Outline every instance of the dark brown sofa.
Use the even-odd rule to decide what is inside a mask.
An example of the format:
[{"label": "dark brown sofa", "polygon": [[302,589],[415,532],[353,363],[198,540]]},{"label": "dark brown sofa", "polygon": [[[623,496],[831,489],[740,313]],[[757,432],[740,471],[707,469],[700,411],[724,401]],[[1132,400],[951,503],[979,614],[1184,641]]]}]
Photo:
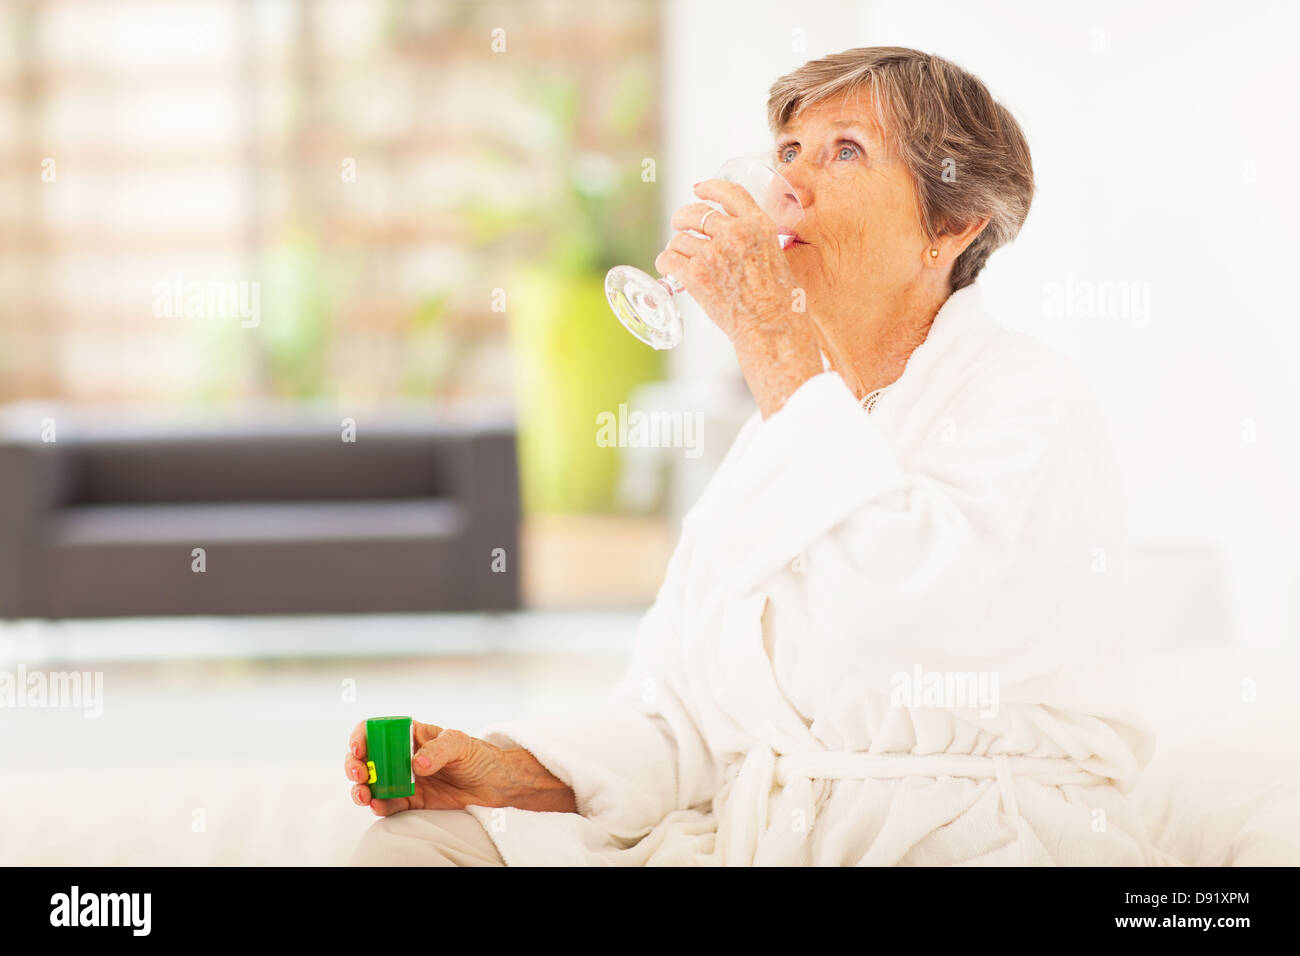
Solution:
[{"label": "dark brown sofa", "polygon": [[[361,422],[354,442],[343,442],[338,421],[280,416],[268,422],[177,427],[98,416],[96,423],[56,414],[56,442],[42,442],[40,416],[8,413],[0,433],[0,616],[50,618],[177,614],[241,614],[515,609],[519,606],[518,495],[514,426],[507,420]],[[503,549],[505,571],[493,570],[494,549]],[[205,571],[194,571],[195,548],[203,548]]]}]

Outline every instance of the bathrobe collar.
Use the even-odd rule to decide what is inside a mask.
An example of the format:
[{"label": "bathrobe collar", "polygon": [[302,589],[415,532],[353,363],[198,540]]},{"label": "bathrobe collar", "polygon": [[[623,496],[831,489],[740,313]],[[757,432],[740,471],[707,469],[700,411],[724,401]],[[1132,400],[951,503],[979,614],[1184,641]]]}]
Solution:
[{"label": "bathrobe collar", "polygon": [[[878,397],[872,415],[875,420],[883,420],[890,416],[887,409],[894,411],[910,405],[929,377],[928,373],[960,338],[965,336],[986,335],[998,327],[996,321],[985,312],[982,287],[976,282],[952,293],[940,308],[933,321],[925,339],[911,354],[899,378],[884,389]],[[823,371],[829,371],[831,367],[828,357],[822,352]]]}]

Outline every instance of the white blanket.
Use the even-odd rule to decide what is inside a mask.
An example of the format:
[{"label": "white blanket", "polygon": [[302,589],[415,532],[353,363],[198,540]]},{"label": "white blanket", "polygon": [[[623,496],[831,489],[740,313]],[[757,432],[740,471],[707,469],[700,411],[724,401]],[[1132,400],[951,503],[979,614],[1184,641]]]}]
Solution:
[{"label": "white blanket", "polygon": [[626,865],[1146,864],[1170,861],[1153,848],[1126,795],[1152,750],[1152,738],[1125,706],[1123,588],[1125,524],[1122,488],[1102,419],[1087,386],[1062,356],[987,316],[974,285],[952,295],[899,378],[866,413],[834,371],[811,378],[769,420],[751,416],[684,525],[657,599],[640,623],[634,659],[604,707],[562,718],[494,723],[482,735],[501,746],[523,746],[576,791],[579,815],[472,807],[508,863]]}]

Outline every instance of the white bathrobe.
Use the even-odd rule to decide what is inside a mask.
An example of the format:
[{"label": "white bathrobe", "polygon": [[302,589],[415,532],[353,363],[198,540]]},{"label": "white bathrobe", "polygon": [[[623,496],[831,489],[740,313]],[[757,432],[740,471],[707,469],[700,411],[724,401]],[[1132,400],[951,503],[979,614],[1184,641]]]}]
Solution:
[{"label": "white bathrobe", "polygon": [[692,865],[1143,864],[1171,862],[1152,847],[1126,796],[1154,743],[1123,705],[1126,636],[1122,608],[1125,521],[1122,485],[1094,398],[1070,362],[1030,336],[1006,329],[985,313],[977,284],[951,295],[900,376],[867,413],[833,370],[810,378],[767,421],[754,412],[683,525],[660,592],[640,623],[632,662],[603,707],[562,717],[500,722],[485,728],[483,738],[505,747],[522,746],[575,791],[579,814],[471,807],[508,864]]}]

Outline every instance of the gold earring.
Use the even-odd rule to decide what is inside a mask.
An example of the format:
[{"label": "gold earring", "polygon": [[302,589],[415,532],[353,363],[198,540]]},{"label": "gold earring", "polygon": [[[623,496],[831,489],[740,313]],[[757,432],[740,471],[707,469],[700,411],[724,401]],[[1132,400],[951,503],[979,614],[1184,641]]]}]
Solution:
[{"label": "gold earring", "polygon": [[932,258],[937,258],[939,254],[939,250],[933,248],[928,252]]}]

